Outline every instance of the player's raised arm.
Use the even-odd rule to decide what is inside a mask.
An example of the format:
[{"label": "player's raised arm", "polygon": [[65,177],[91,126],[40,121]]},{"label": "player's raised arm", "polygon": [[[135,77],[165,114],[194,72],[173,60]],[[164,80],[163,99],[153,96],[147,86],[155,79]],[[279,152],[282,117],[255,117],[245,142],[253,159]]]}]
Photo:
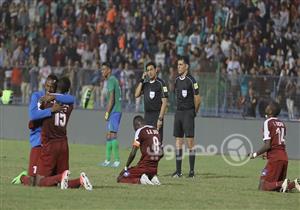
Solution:
[{"label": "player's raised arm", "polygon": [[141,79],[140,80],[135,90],[135,98],[137,98],[141,96],[142,94],[143,85],[145,78],[147,74],[147,72],[144,72]]}]

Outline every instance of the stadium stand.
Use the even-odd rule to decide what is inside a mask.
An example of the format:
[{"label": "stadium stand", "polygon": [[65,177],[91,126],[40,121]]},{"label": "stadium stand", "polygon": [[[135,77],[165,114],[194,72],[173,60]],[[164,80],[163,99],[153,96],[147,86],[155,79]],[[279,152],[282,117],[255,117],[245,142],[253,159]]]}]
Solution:
[{"label": "stadium stand", "polygon": [[187,0],[86,0],[0,0],[0,90],[10,87],[14,93],[13,104],[27,104],[30,93],[42,88],[43,81],[52,72],[59,76],[68,76],[72,82],[71,93],[77,97],[77,102],[81,101],[83,86],[96,86],[95,109],[103,107],[106,92],[101,89],[106,85],[101,79],[101,73],[97,67],[101,62],[110,61],[113,65],[113,71],[119,80],[122,88],[124,108],[130,111],[141,111],[133,95],[135,85],[143,71],[145,63],[152,60],[158,65],[160,76],[169,81],[170,97],[170,112],[174,108],[173,80],[176,75],[176,61],[177,55],[187,56],[190,61],[190,72],[199,82],[202,99],[201,113],[205,116],[254,117],[264,116],[262,111],[266,101],[271,98],[278,101],[283,106],[284,114],[289,120],[300,119],[300,0],[281,0],[276,1],[264,0],[201,0],[197,1]]}]

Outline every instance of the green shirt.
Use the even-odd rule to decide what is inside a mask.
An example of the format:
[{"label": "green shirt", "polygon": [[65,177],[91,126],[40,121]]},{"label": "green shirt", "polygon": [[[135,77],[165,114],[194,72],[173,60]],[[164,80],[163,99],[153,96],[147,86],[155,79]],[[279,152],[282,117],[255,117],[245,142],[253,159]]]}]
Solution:
[{"label": "green shirt", "polygon": [[121,112],[121,89],[118,81],[116,77],[112,75],[108,78],[107,83],[107,90],[108,88],[107,101],[108,101],[110,97],[110,93],[111,95],[113,91],[115,96],[114,100],[114,104],[111,112]]}]

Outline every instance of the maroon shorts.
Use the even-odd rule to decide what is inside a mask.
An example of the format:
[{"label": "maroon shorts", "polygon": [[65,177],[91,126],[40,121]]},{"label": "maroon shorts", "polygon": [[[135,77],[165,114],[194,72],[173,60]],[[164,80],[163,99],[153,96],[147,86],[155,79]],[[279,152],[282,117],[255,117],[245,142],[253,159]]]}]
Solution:
[{"label": "maroon shorts", "polygon": [[68,144],[67,140],[62,140],[64,141],[50,141],[42,146],[41,153],[40,157],[38,161],[37,174],[41,175],[46,177],[54,175],[59,174],[69,169],[69,155]]},{"label": "maroon shorts", "polygon": [[37,147],[35,147],[31,148],[29,160],[28,175],[31,176],[36,176],[37,170],[37,166],[41,151],[41,147],[39,146]]},{"label": "maroon shorts", "polygon": [[148,175],[149,179],[150,179],[155,175],[157,174],[157,168],[141,166],[137,165],[128,169],[128,174],[124,174],[125,171],[124,170],[122,171],[117,179],[117,182],[125,183],[138,184],[140,183],[140,177],[144,174]]},{"label": "maroon shorts", "polygon": [[266,181],[269,182],[274,182],[283,181],[286,177],[288,165],[288,161],[284,160],[278,160],[276,161],[268,161],[266,165],[261,174],[261,179]]}]

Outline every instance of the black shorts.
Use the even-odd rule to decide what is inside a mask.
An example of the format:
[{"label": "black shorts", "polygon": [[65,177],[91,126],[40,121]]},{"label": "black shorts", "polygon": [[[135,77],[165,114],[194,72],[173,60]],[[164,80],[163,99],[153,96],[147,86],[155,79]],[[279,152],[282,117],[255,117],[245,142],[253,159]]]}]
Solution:
[{"label": "black shorts", "polygon": [[187,110],[181,111],[177,110],[175,114],[174,127],[174,131],[173,133],[174,137],[182,138],[185,137],[190,138],[194,137],[194,133],[195,115],[195,110],[193,109],[191,110]]},{"label": "black shorts", "polygon": [[[157,123],[159,116],[160,111],[153,111],[151,112],[145,112],[144,117],[145,121],[147,125],[151,125],[155,127],[157,126]],[[163,125],[159,130],[160,136],[163,141]]]}]

